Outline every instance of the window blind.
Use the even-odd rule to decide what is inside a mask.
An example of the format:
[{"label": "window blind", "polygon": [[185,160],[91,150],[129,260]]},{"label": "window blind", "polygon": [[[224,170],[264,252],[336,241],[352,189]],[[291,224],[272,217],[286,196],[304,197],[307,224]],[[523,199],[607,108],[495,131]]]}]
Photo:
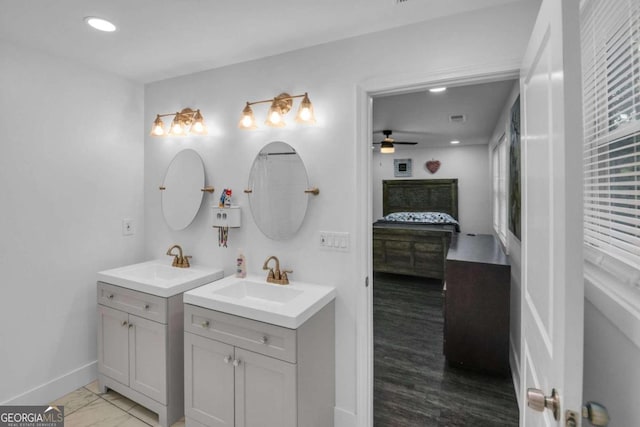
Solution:
[{"label": "window blind", "polygon": [[583,85],[584,143],[584,234],[585,244],[640,270],[640,45],[640,3],[636,0],[586,0],[581,5],[581,42]]}]

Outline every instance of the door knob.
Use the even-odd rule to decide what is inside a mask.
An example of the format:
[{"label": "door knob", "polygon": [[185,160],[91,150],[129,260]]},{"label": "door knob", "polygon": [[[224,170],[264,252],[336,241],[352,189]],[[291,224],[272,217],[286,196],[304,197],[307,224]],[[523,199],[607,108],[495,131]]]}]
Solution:
[{"label": "door knob", "polygon": [[536,411],[543,412],[545,408],[549,409],[552,411],[555,420],[559,420],[559,414],[560,402],[559,395],[555,389],[552,390],[551,396],[545,396],[544,392],[538,389],[532,388],[527,388],[527,403],[529,407]]},{"label": "door knob", "polygon": [[594,426],[607,426],[609,421],[609,417],[607,409],[602,405],[598,403],[594,402],[587,402],[582,409],[582,417],[586,419]]}]

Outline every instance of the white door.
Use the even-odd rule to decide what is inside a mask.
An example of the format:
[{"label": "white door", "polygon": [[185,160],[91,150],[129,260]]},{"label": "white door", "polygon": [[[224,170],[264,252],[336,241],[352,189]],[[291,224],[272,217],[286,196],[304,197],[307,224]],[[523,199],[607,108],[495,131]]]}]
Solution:
[{"label": "white door", "polygon": [[[582,138],[579,45],[579,0],[543,0],[523,62],[520,81],[521,96],[522,190],[522,293],[520,426],[566,426],[567,409],[579,413],[581,406],[583,358],[583,307],[582,180]],[[560,398],[556,421],[551,410],[537,412],[527,406],[527,388],[538,388],[548,397],[555,388]]]}]

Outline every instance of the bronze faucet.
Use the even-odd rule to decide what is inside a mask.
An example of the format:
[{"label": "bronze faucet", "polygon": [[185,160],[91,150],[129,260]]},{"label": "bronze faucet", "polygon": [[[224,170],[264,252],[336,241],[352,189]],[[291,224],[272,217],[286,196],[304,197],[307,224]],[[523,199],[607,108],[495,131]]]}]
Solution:
[{"label": "bronze faucet", "polygon": [[[189,258],[192,256],[183,256],[183,250],[179,245],[175,244],[168,249],[166,254],[170,256],[175,256],[172,265],[173,267],[184,268],[190,268]],[[171,252],[177,248],[179,252],[177,255]]]},{"label": "bronze faucet", "polygon": [[[265,261],[263,266],[263,270],[269,270],[266,281],[270,283],[285,285],[289,284],[289,282],[287,274],[294,272],[291,270],[286,270],[280,271],[280,264],[278,258],[275,256],[269,256]],[[275,260],[275,270],[267,265],[272,259]]]}]

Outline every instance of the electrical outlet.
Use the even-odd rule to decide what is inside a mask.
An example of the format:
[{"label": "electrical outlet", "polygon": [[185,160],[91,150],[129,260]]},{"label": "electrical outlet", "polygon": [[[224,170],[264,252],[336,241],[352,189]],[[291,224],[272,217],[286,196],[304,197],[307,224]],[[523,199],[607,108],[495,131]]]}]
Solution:
[{"label": "electrical outlet", "polygon": [[129,218],[124,218],[122,221],[122,234],[123,236],[127,236],[134,235],[135,233],[133,222],[133,220]]},{"label": "electrical outlet", "polygon": [[319,244],[320,248],[327,250],[337,251],[344,252],[348,252],[350,247],[350,234],[347,232],[337,232],[319,231]]}]

